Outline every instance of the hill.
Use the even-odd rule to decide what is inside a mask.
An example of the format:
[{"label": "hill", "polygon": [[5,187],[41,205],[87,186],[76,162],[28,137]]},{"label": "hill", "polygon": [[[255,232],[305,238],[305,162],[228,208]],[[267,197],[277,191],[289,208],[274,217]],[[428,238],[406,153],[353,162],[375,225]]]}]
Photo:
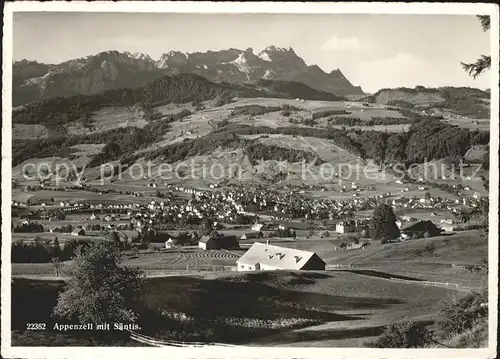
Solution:
[{"label": "hill", "polygon": [[235,49],[190,53],[183,53],[173,50],[163,54],[157,62],[146,54],[112,51],[106,51],[84,58],[74,59],[58,64],[41,64],[35,61],[16,61],[13,66],[13,107],[45,99],[63,96],[96,94],[107,90],[142,86],[161,76],[188,73],[196,74],[216,82],[228,82],[240,84],[265,79],[299,82],[317,90],[331,93],[340,96],[351,94],[363,94],[361,88],[353,86],[338,69],[328,74],[316,66],[307,66],[292,48],[283,49],[271,45],[258,54],[254,54],[252,49],[241,50]]},{"label": "hill", "polygon": [[106,91],[100,94],[52,98],[28,104],[13,110],[13,124],[29,124],[42,125],[53,128],[70,123],[79,122],[85,127],[90,125],[92,115],[101,108],[111,107],[115,109],[119,107],[128,107],[131,113],[135,110],[144,110],[172,103],[179,103],[200,102],[219,98],[221,104],[229,102],[232,97],[270,97],[293,98],[299,97],[307,99],[331,101],[342,100],[342,98],[326,92],[314,90],[303,84],[281,81],[277,83],[269,80],[260,82],[256,85],[240,85],[224,83],[214,83],[198,75],[190,74],[182,74],[161,77],[141,87],[111,90]]},{"label": "hill", "polygon": [[[480,236],[479,231],[466,231],[461,233],[457,233],[451,236],[443,236],[432,238],[414,240],[401,243],[384,245],[374,245],[365,250],[359,251],[346,251],[326,259],[331,263],[366,265],[385,265],[390,266],[391,263],[399,263],[404,262],[416,264],[448,264],[477,265],[484,264],[484,260],[487,258],[488,246],[488,241]],[[432,244],[432,250],[428,249],[430,244]]]},{"label": "hill", "polygon": [[418,86],[414,88],[405,88],[405,87],[390,89],[384,88],[369,96],[365,97],[365,101],[372,103],[382,104],[412,109],[427,110],[435,109],[441,112],[449,112],[458,115],[481,119],[484,118],[489,118],[489,106],[490,94],[489,92],[467,87],[452,87],[426,88],[422,86]]}]

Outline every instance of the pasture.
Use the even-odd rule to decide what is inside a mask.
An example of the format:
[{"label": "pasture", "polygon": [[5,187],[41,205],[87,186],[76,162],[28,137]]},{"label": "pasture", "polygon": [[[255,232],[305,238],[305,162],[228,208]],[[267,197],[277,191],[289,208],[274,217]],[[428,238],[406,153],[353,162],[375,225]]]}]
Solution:
[{"label": "pasture", "polygon": [[[118,107],[109,107],[98,110],[93,116],[92,119],[94,122],[95,130],[91,132],[104,132],[113,129],[124,127],[136,127],[140,128],[144,127],[147,123],[143,118],[143,114],[142,111],[129,107],[116,106]],[[79,132],[75,132],[75,134],[80,134]]]},{"label": "pasture", "polygon": [[409,92],[395,89],[397,90],[382,91],[378,95],[375,101],[379,104],[387,104],[393,101],[404,101],[412,104],[416,106],[422,106],[440,103],[445,100],[439,93],[433,92]]},{"label": "pasture", "polygon": [[[236,266],[236,261],[244,252],[244,250],[201,250],[196,247],[182,247],[169,249],[165,249],[163,244],[159,243],[160,251],[142,250],[134,254],[129,253],[123,255],[123,265],[138,268],[147,271],[160,271],[174,274],[180,272],[196,272],[200,270],[221,270],[223,266]],[[12,275],[17,276],[54,276],[54,270],[52,263],[12,263]],[[57,236],[62,241],[70,239],[105,239],[102,237],[97,237],[83,236],[73,237],[69,235],[67,237],[63,236]],[[63,263],[62,276],[66,275],[72,267],[72,261],[67,261]],[[53,239],[49,234],[45,234],[39,237],[43,239]]]},{"label": "pasture", "polygon": [[99,233],[101,232],[90,232],[90,231],[85,234],[87,235],[79,236],[73,236],[69,233],[52,233],[48,232],[34,233],[12,233],[12,242],[22,241],[29,242],[33,241],[35,237],[39,237],[43,241],[53,241],[57,237],[61,246],[66,241],[74,239],[81,240],[104,240],[104,236]]}]

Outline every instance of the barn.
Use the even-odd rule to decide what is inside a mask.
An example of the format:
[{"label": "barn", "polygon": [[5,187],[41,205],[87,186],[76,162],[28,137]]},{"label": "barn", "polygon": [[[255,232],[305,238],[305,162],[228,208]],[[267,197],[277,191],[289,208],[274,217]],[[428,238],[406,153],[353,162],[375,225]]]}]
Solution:
[{"label": "barn", "polygon": [[401,230],[403,231],[402,232],[410,237],[415,234],[419,235],[423,235],[427,232],[431,237],[435,236],[439,236],[441,234],[441,230],[431,221],[430,220],[426,220],[424,221],[420,221],[416,223],[410,225]]},{"label": "barn", "polygon": [[217,249],[224,249],[239,248],[239,244],[236,236],[229,236],[221,235],[219,236],[203,236],[199,241],[199,248],[204,250]]},{"label": "barn", "polygon": [[166,249],[170,249],[174,247],[174,243],[172,239],[170,237],[165,243],[165,247]]},{"label": "barn", "polygon": [[75,228],[71,233],[72,236],[81,236],[85,235],[85,230],[81,228]]},{"label": "barn", "polygon": [[325,270],[325,263],[316,253],[297,249],[275,246],[268,243],[263,243],[255,242],[244,255],[237,260],[237,271],[244,271],[273,270]]}]

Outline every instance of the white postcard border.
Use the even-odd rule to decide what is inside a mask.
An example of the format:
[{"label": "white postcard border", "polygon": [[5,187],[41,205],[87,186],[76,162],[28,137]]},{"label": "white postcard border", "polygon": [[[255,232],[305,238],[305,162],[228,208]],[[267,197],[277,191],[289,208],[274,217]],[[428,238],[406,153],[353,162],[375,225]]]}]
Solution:
[{"label": "white postcard border", "polygon": [[[499,26],[498,5],[481,3],[276,3],[269,2],[249,3],[169,2],[137,2],[131,1],[115,2],[30,2],[11,2],[5,4],[4,11],[2,114],[2,270],[2,289],[1,293],[2,307],[1,317],[2,321],[1,340],[2,356],[24,358],[86,358],[92,356],[120,356],[134,358],[172,357],[179,358],[219,358],[228,356],[234,358],[316,358],[324,355],[347,358],[496,358],[497,337],[498,263],[498,169],[499,123],[498,119],[499,103],[499,35],[496,30]],[[491,116],[490,147],[497,150],[490,151],[490,166],[489,274],[489,347],[481,349],[380,349],[358,348],[325,348],[243,347],[239,349],[219,347],[195,348],[90,347],[13,347],[9,344],[11,339],[10,306],[10,283],[11,269],[10,265],[11,175],[12,152],[11,113],[12,53],[12,28],[13,12],[30,12],[28,11],[89,12],[171,12],[194,13],[248,13],[371,14],[404,14],[491,15],[491,29],[490,33],[492,66],[488,74],[491,82]]]}]

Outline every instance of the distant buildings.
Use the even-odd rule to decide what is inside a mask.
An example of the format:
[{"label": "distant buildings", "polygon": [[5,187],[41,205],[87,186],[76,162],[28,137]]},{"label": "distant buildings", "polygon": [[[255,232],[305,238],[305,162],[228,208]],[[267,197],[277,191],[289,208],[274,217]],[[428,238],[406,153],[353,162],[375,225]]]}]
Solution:
[{"label": "distant buildings", "polygon": [[263,237],[263,233],[259,231],[260,232],[248,232],[243,234],[240,238],[241,240],[254,239],[262,238]]},{"label": "distant buildings", "polygon": [[446,224],[441,224],[440,227],[444,232],[454,232],[460,229],[455,225],[453,224],[448,224],[444,223]]},{"label": "distant buildings", "polygon": [[245,254],[237,260],[237,271],[280,270],[325,270],[325,262],[316,254],[312,252],[289,248],[275,246],[268,243],[263,243],[255,242]]},{"label": "distant buildings", "polygon": [[72,236],[81,236],[85,235],[85,230],[82,228],[75,228],[71,233]]}]

